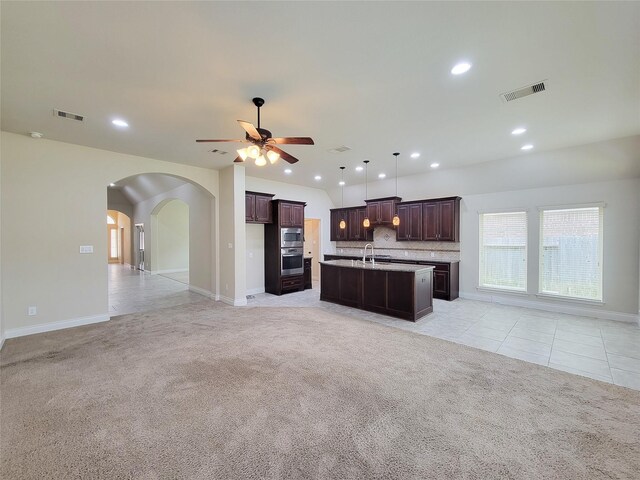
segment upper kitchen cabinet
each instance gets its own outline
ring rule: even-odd
[[[459,242],[460,206],[460,197],[451,197],[427,201],[422,203],[422,239],[426,241],[444,241]]]
[[[348,240],[348,228],[341,229],[340,224],[341,220],[348,221],[348,209],[332,209],[330,212],[331,217],[330,218],[331,223],[330,236],[330,241],[344,241]]]
[[[397,210],[400,223],[396,230],[396,238],[398,241],[405,240],[412,240],[417,241],[422,240],[422,203],[414,203],[410,204],[397,204]]]
[[[279,225],[282,227],[304,227],[304,208],[306,204],[304,202],[300,202],[280,200],[273,200],[274,208],[278,208],[278,213]]]
[[[386,198],[375,199],[369,200],[365,200],[367,212],[366,213],[370,221],[371,225],[392,225],[392,221],[395,213],[396,204],[400,202],[402,198],[396,197],[388,197]]]
[[[363,225],[366,214],[366,207],[360,207],[358,208],[350,208],[348,211],[349,217],[347,221],[348,240],[355,241],[369,241],[373,240],[373,229],[366,229]]]
[[[245,194],[245,215],[246,223],[253,223],[266,224],[272,222],[272,209],[271,202],[274,195],[270,194],[246,191]]]

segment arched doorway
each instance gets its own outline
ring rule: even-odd
[[[203,187],[181,177],[157,173],[137,174],[117,181],[108,188],[108,208],[130,213],[132,231],[131,240],[131,269],[113,269],[110,263],[109,286],[109,302],[111,315],[144,311],[203,300],[202,295],[215,299],[216,286],[215,211],[215,197]]]

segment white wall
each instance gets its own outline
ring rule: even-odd
[[[169,270],[158,263],[157,249],[159,240],[158,227],[152,217],[171,205],[171,200],[179,200],[188,207],[188,218],[180,220],[186,223],[188,228],[188,262],[186,267],[189,271],[189,283],[192,290],[210,296],[215,296],[216,291],[215,274],[215,245],[212,234],[212,229],[215,222],[214,213],[214,199],[211,194],[188,182],[181,186],[140,202],[134,205],[134,224],[144,223],[145,227],[145,270],[155,273],[161,270]]]
[[[245,260],[246,250],[245,207],[245,171],[244,166],[234,164],[220,171],[220,233],[219,237],[220,245],[220,300],[235,306],[246,305],[246,264]]]
[[[274,199],[281,199],[307,202],[304,213],[306,218],[320,219],[320,241],[319,252],[324,253],[332,253],[334,249],[330,237],[330,209],[335,207],[325,190],[260,179],[255,177],[246,177],[246,190],[274,194]],[[264,252],[264,227],[248,224],[246,229],[247,257],[246,267],[247,293],[258,293],[264,291],[264,260],[260,262],[254,261],[258,251]],[[254,259],[248,259],[249,251],[253,251]],[[315,262],[321,259],[314,259]]]
[[[43,139],[33,139],[24,135],[2,132],[0,146],[2,230],[1,257],[3,323],[6,337],[16,336],[108,319],[108,299],[105,222],[107,203],[107,186],[112,182],[140,173],[159,172],[187,178],[201,185],[215,197],[218,193],[218,171],[210,170]],[[79,245],[94,245],[94,254],[79,254]],[[37,316],[27,316],[27,308],[30,304],[39,307]]]
[[[640,179],[614,181],[473,195],[464,195],[461,216],[461,242],[460,287],[461,296],[543,307],[633,321],[638,311],[638,296],[639,284],[638,265],[640,261],[638,250],[640,225],[638,202],[640,195]],[[604,201],[603,250],[603,293],[604,305],[594,306],[577,302],[535,297],[538,290],[539,252],[539,207],[548,206],[585,204]],[[528,295],[491,294],[477,290],[479,271],[479,233],[478,212],[513,208],[524,209],[528,212],[528,267],[527,284]]]
[[[157,269],[158,273],[164,273],[189,270],[189,206],[185,202],[176,199],[170,201],[161,208],[157,214]]]

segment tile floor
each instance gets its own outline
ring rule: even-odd
[[[640,329],[639,325],[461,299],[451,302],[434,300],[434,313],[415,323],[320,301],[318,288],[279,296],[264,293],[248,297],[248,307],[262,306],[281,307],[316,307],[329,311],[459,343],[545,366],[640,390]],[[112,316],[189,303],[209,301],[206,297],[188,291],[188,285],[162,275],[150,275],[118,265],[109,265],[109,299]]]

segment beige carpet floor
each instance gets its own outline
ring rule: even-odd
[[[456,344],[310,308],[237,308],[214,306],[209,302],[114,318],[107,323],[9,340],[1,353],[0,471],[3,479],[83,478],[192,479],[559,479],[638,478],[640,470],[640,392],[561,372]]]

